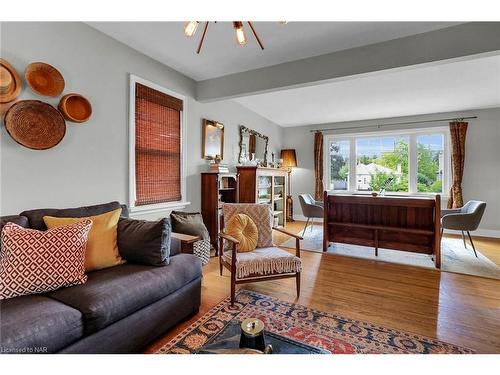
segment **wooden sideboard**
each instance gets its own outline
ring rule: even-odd
[[[432,255],[436,268],[440,268],[441,263],[440,240],[440,196],[430,197],[420,197],[376,196],[346,195],[336,194],[330,195],[325,191],[324,196],[324,224],[323,251],[327,250],[330,242],[335,242],[374,247],[376,256],[379,248],[398,250]]]
[[[212,245],[215,248],[217,256],[219,243],[218,238],[221,225],[222,203],[237,203],[239,194],[238,191],[238,175],[234,173],[217,173],[207,172],[201,174],[201,211],[204,223],[207,227]]]
[[[288,175],[285,169],[259,167],[251,166],[238,166],[237,169],[239,177],[239,203],[254,203],[267,204],[271,205],[273,216],[275,220],[274,226],[285,226],[286,222],[286,211],[287,181]]]

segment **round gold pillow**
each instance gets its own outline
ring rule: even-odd
[[[232,217],[226,225],[226,233],[234,238],[240,242],[237,246],[237,252],[247,252],[252,251],[256,248],[258,239],[258,230],[256,225],[252,219],[248,215],[244,214],[237,214]]]

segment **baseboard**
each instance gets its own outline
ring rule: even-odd
[[[295,215],[293,216],[295,221],[307,221],[307,217],[306,217],[302,215]],[[320,221],[322,224],[323,220],[322,218],[315,218],[314,221],[315,222],[319,223]]]
[[[500,230],[483,229],[479,229],[471,233],[472,236],[496,238],[500,238]],[[294,215],[294,220],[299,221],[307,221],[307,217],[306,217],[302,215],[296,215],[298,214]],[[461,235],[461,231],[445,230],[444,233],[449,234]],[[323,223],[323,218],[319,219],[315,218],[314,221],[316,223]]]
[[[471,231],[471,236],[474,237],[483,237],[496,238],[500,238],[500,230],[480,229],[477,230],[472,232]],[[447,234],[461,235],[461,231],[449,230],[445,230],[444,233]]]

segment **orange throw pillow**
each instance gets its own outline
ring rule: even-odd
[[[87,272],[106,268],[122,264],[125,262],[120,256],[117,244],[117,226],[121,213],[122,209],[121,208],[99,215],[82,218],[65,218],[48,216],[44,216],[43,219],[48,229],[50,229],[78,222],[87,219],[91,220],[93,224],[89,234],[85,256],[85,271]]]
[[[236,239],[240,242],[237,246],[237,252],[249,252],[255,250],[258,240],[258,231],[257,227],[255,223],[248,215],[244,214],[237,214],[232,216],[226,226],[226,233]]]

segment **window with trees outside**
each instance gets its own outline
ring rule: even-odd
[[[383,190],[396,194],[447,193],[449,170],[450,165],[448,154],[448,128],[431,128],[402,132],[381,132],[373,134],[362,134],[331,136],[327,136],[325,144],[327,177],[327,189],[342,192],[379,192]]]

